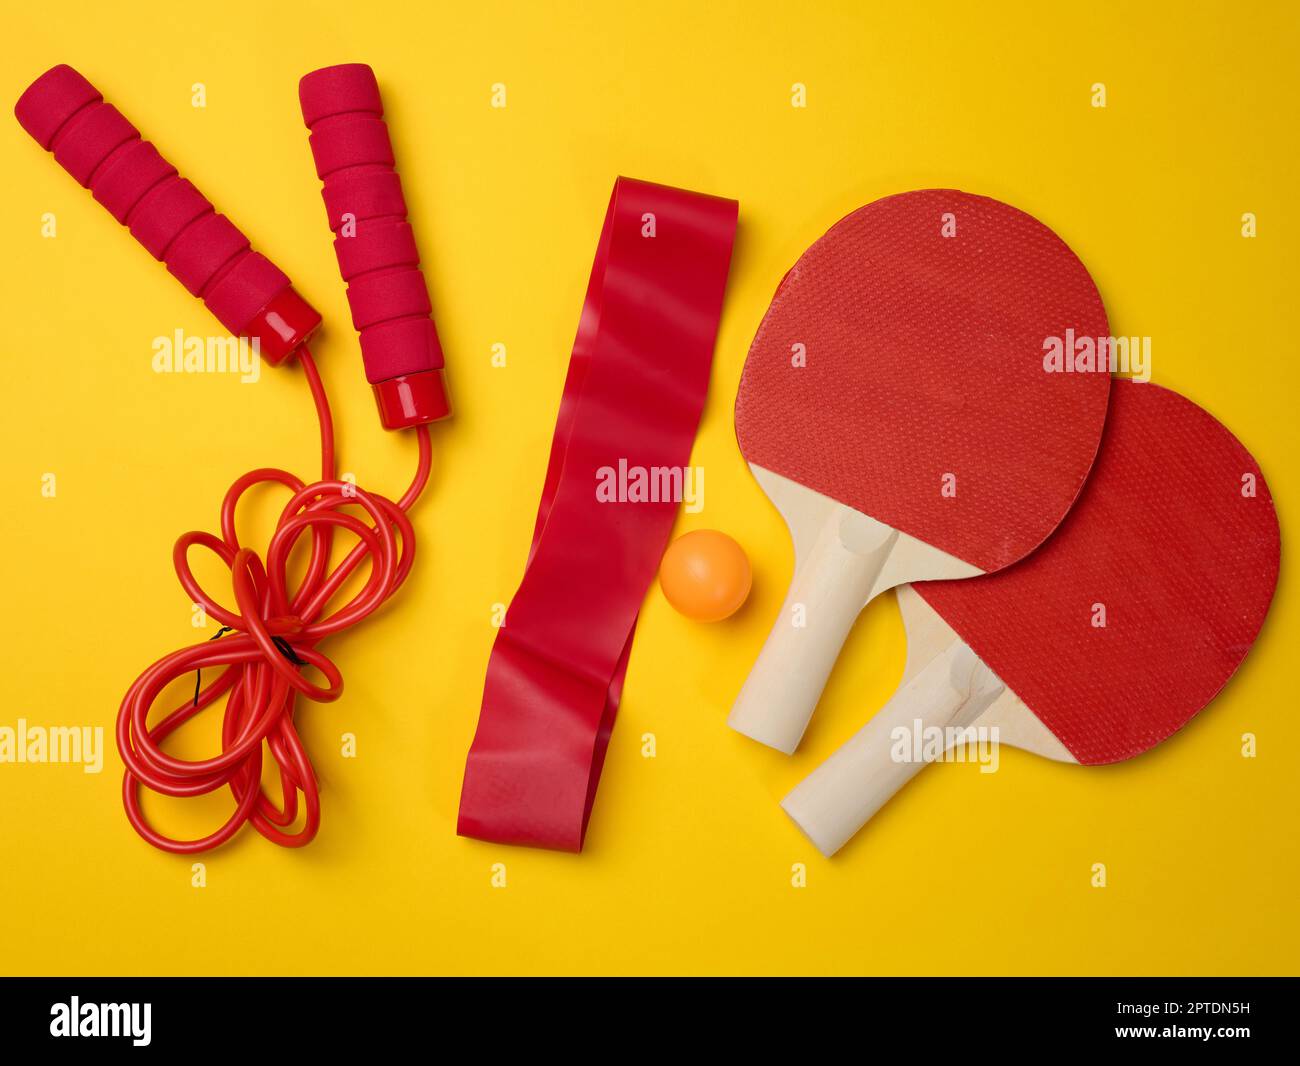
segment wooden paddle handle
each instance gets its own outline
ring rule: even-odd
[[[825,856],[833,855],[901,788],[948,747],[947,741],[935,741],[933,730],[971,725],[1006,688],[1001,681],[963,641],[956,640],[904,685],[875,717],[782,800],[782,806]]]
[[[805,558],[799,559],[788,594],[766,642],[727,719],[731,728],[787,754],[793,753],[799,743],[851,628],[868,600],[900,534],[847,507],[837,506],[822,524]]]

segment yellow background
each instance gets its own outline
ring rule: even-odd
[[[1300,528],[1296,478],[1297,15],[1289,3],[798,4],[267,3],[80,5],[54,0],[7,11],[0,43],[0,97],[9,101],[52,63],[76,65],[323,310],[329,330],[317,349],[342,433],[342,467],[380,491],[400,491],[413,461],[412,441],[379,429],[335,266],[295,94],[298,76],[322,65],[363,59],[376,67],[446,349],[457,417],[437,430],[435,484],[415,513],[420,552],[410,584],[379,618],[326,646],[347,678],[343,699],[299,714],[323,787],[323,832],[308,850],[285,852],[251,832],[207,858],[207,888],[191,888],[190,861],[152,851],[122,816],[112,725],[125,686],[153,658],[197,638],[168,556],[179,531],[215,527],[219,497],[238,473],[265,464],[315,476],[315,428],[300,372],[268,369],[258,385],[150,371],[151,338],[177,329],[208,335],[215,322],[10,120],[0,121],[4,403],[1,427],[5,686],[0,724],[103,724],[109,755],[99,777],[72,766],[0,766],[0,970],[7,973],[831,972],[838,973],[1284,973],[1298,970],[1295,649],[1300,620],[1286,577],[1254,654],[1217,703],[1162,748],[1123,766],[1082,770],[1007,751],[997,775],[953,764],[926,772],[833,862],[818,857],[776,802],[886,699],[901,675],[905,645],[892,596],[864,612],[799,756],[788,760],[727,730],[724,718],[780,602],[792,563],[788,537],[734,447],[731,404],[748,343],[781,274],[824,229],[852,208],[890,192],[943,184],[1006,199],[1052,225],[1091,267],[1118,333],[1153,336],[1154,377],[1212,410],[1253,450],[1272,486],[1285,532]],[[461,772],[477,716],[495,603],[508,601],[521,573],[562,379],[611,182],[621,173],[738,198],[742,217],[707,409],[693,459],[706,468],[706,509],[678,526],[726,529],[752,554],[756,593],[741,617],[708,628],[689,623],[649,593],[585,855],[497,847],[453,835]],[[150,806],[170,830],[198,834],[223,818],[230,797]],[[360,756],[341,759],[339,736],[355,732]],[[212,722],[188,739],[194,754],[211,745]],[[489,108],[492,83],[506,83],[508,108]],[[1241,758],[1242,733],[1258,734],[1258,758]],[[41,213],[56,213],[58,238],[40,237]],[[1258,238],[1239,235],[1244,211],[1258,215]],[[1095,862],[1107,864],[1109,888],[1089,887]],[[793,82],[807,84],[808,108],[791,108]],[[1106,83],[1108,107],[1091,107],[1092,83]],[[41,498],[43,473],[57,474],[57,498]],[[807,888],[791,887],[793,863],[807,863]],[[207,85],[207,108],[191,107],[192,83]],[[489,365],[496,342],[508,346],[507,368]],[[659,755],[642,758],[640,736],[653,732]],[[494,890],[489,868],[501,862],[509,883]]]

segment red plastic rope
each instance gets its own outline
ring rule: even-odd
[[[137,678],[124,697],[117,720],[117,744],[125,765],[122,799],[130,822],[145,841],[174,853],[199,853],[224,844],[248,822],[268,840],[287,847],[301,847],[314,839],[321,819],[317,779],[294,723],[299,695],[324,704],[340,696],[344,684],[338,667],[316,647],[325,638],[361,621],[393,595],[409,574],[415,551],[414,531],[406,513],[426,486],[432,465],[428,425],[415,426],[420,452],[413,482],[397,502],[336,479],[334,434],[328,399],[313,359],[304,345],[299,354],[319,418],[322,456],[322,480],[307,485],[291,473],[273,468],[255,469],[235,481],[222,500],[220,537],[201,531],[186,532],[177,540],[172,557],[182,588],[231,634],[180,649],[156,661]],[[219,829],[197,840],[179,840],[161,834],[145,818],[139,798],[142,785],[162,795],[187,798],[229,787],[236,809]],[[266,483],[282,484],[292,491],[263,558],[238,542],[234,523],[238,501],[249,488]],[[226,695],[220,755],[191,762],[168,754],[161,748],[165,737]],[[199,586],[188,563],[189,548],[197,545],[211,550],[230,568],[237,613],[223,608]],[[147,725],[153,705],[168,685],[192,671],[222,667],[217,678],[154,725]],[[303,533],[311,533],[311,551],[304,576],[296,589],[289,589],[285,564]],[[372,566],[367,582],[351,599],[328,615],[321,613],[355,570],[367,558]],[[261,784],[264,750],[276,763],[283,797],[278,808],[266,794]],[[332,569],[328,569],[334,534],[340,529],[356,535],[359,543]],[[306,817],[298,832],[289,830],[299,818],[299,793]],[[324,686],[305,675],[307,665],[324,675]],[[362,509],[371,521],[367,523],[348,509]]]

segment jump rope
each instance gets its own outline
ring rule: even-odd
[[[309,484],[284,469],[253,469],[232,483],[221,504],[219,533],[188,531],[177,540],[172,559],[183,590],[221,627],[215,638],[173,652],[152,664],[130,685],[117,716],[117,743],[124,762],[123,799],[128,819],[144,840],[165,851],[196,854],[221,845],[249,823],[265,838],[287,847],[301,847],[315,838],[321,819],[316,777],[294,721],[299,696],[324,704],[338,699],[344,687],[340,669],[317,648],[324,639],[364,620],[398,591],[410,572],[416,550],[409,514],[429,480],[432,451],[428,425],[451,414],[442,378],[443,359],[374,74],[367,65],[350,64],[315,70],[300,82],[300,102],[363,360],[386,429],[414,429],[418,448],[417,468],[408,489],[395,501],[338,478],[333,421],[326,392],[308,345],[322,318],[293,288],[289,279],[189,182],[78,71],[61,64],[37,78],[14,109],[20,124],[231,332],[249,339],[272,366],[296,359],[306,379],[319,421],[321,478]],[[179,840],[155,830],[141,807],[141,786],[168,797],[193,797],[229,787],[237,803],[222,827],[199,839]],[[236,508],[249,488],[277,484],[292,491],[263,555],[238,542]],[[166,737],[224,696],[221,755],[186,761],[162,750]],[[191,547],[207,548],[230,569],[236,611],[222,607],[194,578],[188,559]],[[184,676],[211,668],[221,672],[150,727],[147,717],[166,688]],[[262,789],[263,747],[275,764],[284,798],[278,808]],[[292,587],[287,572],[289,557],[304,535],[310,535],[310,552],[302,579]],[[371,573],[355,596],[328,612],[331,602],[364,561]],[[336,531],[353,534],[358,543],[332,568],[330,558]],[[325,679],[318,685],[303,673],[310,665]]]

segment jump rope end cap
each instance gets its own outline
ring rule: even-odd
[[[249,339],[258,341],[261,358],[273,366],[278,366],[291,355],[315,333],[322,321],[321,315],[314,309],[291,287],[286,287],[268,302],[256,315],[244,331]]]
[[[442,370],[432,369],[399,376],[375,383],[372,385],[379,411],[381,422],[386,429],[403,429],[444,419],[452,413]]]

